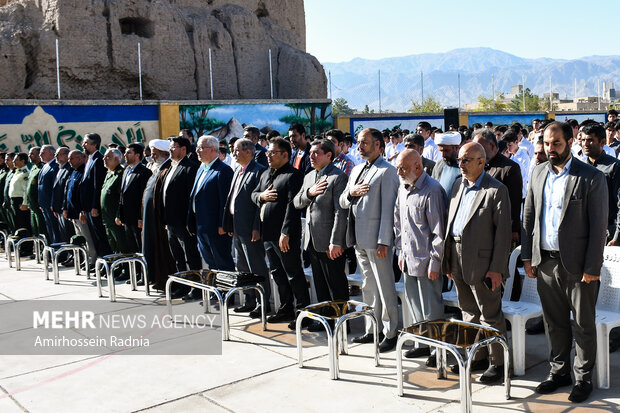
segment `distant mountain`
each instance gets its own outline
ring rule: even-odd
[[[379,105],[379,69],[381,82],[381,106],[383,110],[404,111],[411,106],[411,99],[421,101],[421,71],[423,75],[424,97],[433,96],[445,106],[458,106],[458,77],[460,73],[460,106],[475,102],[479,95],[491,96],[493,75],[496,96],[502,93],[508,94],[512,85],[521,84],[524,75],[526,88],[530,88],[535,94],[549,93],[550,79],[554,93],[559,93],[561,99],[572,99],[575,93],[575,78],[577,82],[577,96],[596,96],[599,79],[602,94],[603,82],[614,82],[620,89],[620,56],[591,56],[573,60],[543,58],[535,59],[526,59],[501,51],[488,48],[465,48],[443,53],[423,54],[373,60],[357,58],[343,63],[323,63],[326,75],[331,77],[333,98],[344,97],[352,108],[361,109],[367,104],[376,110]]]

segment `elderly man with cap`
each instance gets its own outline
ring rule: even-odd
[[[164,177],[170,166],[170,141],[162,139],[149,140],[152,158],[149,168],[153,173],[147,183],[142,200],[143,212],[142,251],[146,260],[149,279],[155,289],[164,290],[168,275],[176,272],[176,266],[168,244],[168,238],[163,219],[163,185]],[[174,297],[179,297],[184,291],[172,291]]]
[[[442,294],[442,279],[440,275],[441,260],[444,246],[447,199],[445,192],[439,183],[424,171],[419,153],[411,149],[407,149],[398,156],[396,166],[400,181],[394,214],[395,246],[400,252],[398,264],[404,275],[405,295],[410,305],[414,322],[419,322],[440,319],[444,317],[444,310]],[[430,350],[426,345],[407,351],[406,357],[430,356]],[[426,361],[429,367],[436,366],[436,359],[434,355]]]
[[[441,160],[437,162],[433,170],[432,177],[440,183],[446,193],[449,194],[456,179],[461,176],[461,172],[459,168],[457,160],[458,152],[462,138],[460,133],[456,132],[449,132],[445,133],[436,133],[435,138],[435,142],[437,145],[442,156]]]

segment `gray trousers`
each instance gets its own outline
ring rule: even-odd
[[[546,323],[551,344],[550,362],[551,366],[551,373],[562,375],[570,373],[570,356],[573,338],[575,339],[575,357],[573,370],[576,381],[592,381],[592,370],[595,364],[597,343],[596,338],[595,309],[600,282],[581,283],[582,275],[568,273],[562,265],[559,258],[551,258],[543,252],[541,262],[537,269],[537,287],[543,310],[543,316]],[[571,329],[570,313],[573,314],[574,322]]]
[[[424,321],[430,321],[444,318],[444,307],[442,294],[443,278],[441,277],[433,281],[429,279],[426,275],[421,277],[404,274],[405,297],[410,306],[413,322],[418,323]],[[424,344],[417,347],[426,347]]]
[[[454,283],[457,293],[459,306],[462,312],[463,321],[475,323],[495,328],[506,336],[506,325],[501,302],[501,287],[492,291],[482,282],[471,285],[467,284],[463,279],[462,274],[462,248],[460,243],[453,242],[451,270]],[[474,356],[474,360],[480,360],[486,358],[489,353],[491,364],[498,366],[504,363],[503,347],[499,344],[492,344],[488,353],[485,346],[478,350]]]
[[[94,269],[97,257],[97,253],[94,241],[87,223],[82,224],[79,219],[72,219],[71,221],[74,225],[76,234],[83,235],[86,241],[88,248],[89,262],[90,268]]]
[[[262,239],[252,243],[251,238],[241,237],[235,234],[233,237],[233,247],[236,258],[236,263],[237,271],[242,272],[253,273],[257,275],[265,277],[265,281],[260,284],[264,290],[264,297],[266,306],[269,307],[269,302],[271,294],[271,289],[269,272],[265,258],[265,251]],[[245,292],[246,298],[246,304],[260,304],[257,299],[257,293],[253,290],[249,290]]]
[[[355,248],[358,265],[363,276],[362,293],[363,301],[374,308],[375,314],[377,319],[379,331],[383,331],[386,338],[394,338],[398,333],[398,304],[393,272],[392,265],[393,255],[392,248],[388,248],[388,257],[380,259],[376,257],[376,249],[362,249],[357,246]],[[371,323],[366,321],[366,333],[374,333]]]

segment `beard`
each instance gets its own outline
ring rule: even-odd
[[[549,152],[547,156],[550,163],[555,166],[563,164],[567,159],[569,156],[571,151],[569,146],[567,145],[566,144],[566,149],[561,153],[553,152]],[[551,157],[552,154],[556,155],[555,157]]]

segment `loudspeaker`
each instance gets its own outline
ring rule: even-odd
[[[459,113],[457,108],[453,108],[449,109],[444,109],[444,132],[448,132],[450,124],[451,125],[455,125],[458,129],[459,125]]]

